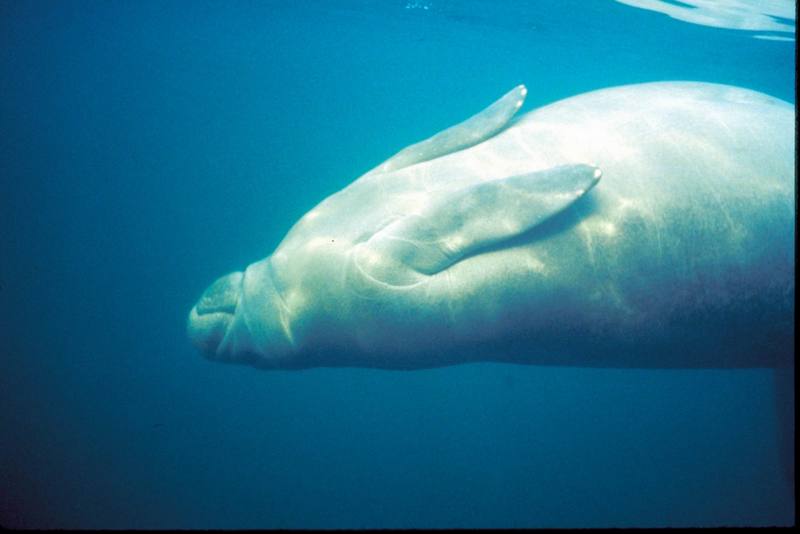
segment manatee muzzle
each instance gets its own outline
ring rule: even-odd
[[[199,300],[196,306],[198,315],[205,315],[211,313],[225,313],[234,314],[241,292],[243,273],[239,272],[235,272],[224,276],[215,281],[212,285],[208,287]]]
[[[188,320],[187,329],[189,337],[194,345],[209,356],[215,355],[233,320],[242,291],[243,272],[234,272],[220,278],[207,288],[191,311]]]

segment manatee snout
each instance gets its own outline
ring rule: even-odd
[[[207,288],[189,314],[187,326],[187,333],[192,343],[207,356],[213,358],[217,356],[218,349],[225,337],[233,320],[242,292],[242,283],[244,276],[242,272],[234,272],[219,278]]]

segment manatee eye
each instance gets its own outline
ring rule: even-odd
[[[243,277],[243,273],[237,272],[222,277],[209,286],[200,298],[196,308],[198,316],[211,313],[225,313],[234,314],[241,291],[241,285]]]

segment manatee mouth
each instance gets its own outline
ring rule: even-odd
[[[189,314],[187,326],[187,333],[192,343],[209,357],[215,358],[219,348],[233,322],[237,306],[242,293],[244,275],[240,271],[223,276],[207,288]]]

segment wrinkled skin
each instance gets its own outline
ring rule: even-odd
[[[214,283],[191,311],[188,324],[189,338],[211,359],[273,368],[348,366],[411,369],[478,361],[595,367],[679,368],[773,367],[790,362],[793,342],[794,258],[794,106],[746,89],[705,83],[665,82],[610,88],[563,100],[512,119],[526,93],[521,85],[471,119],[403,151],[316,206],[293,226],[272,255]]]

